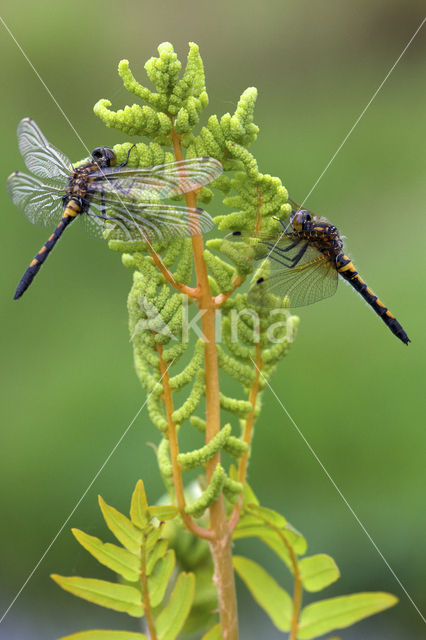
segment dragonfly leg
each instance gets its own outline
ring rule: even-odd
[[[287,256],[281,254],[280,251],[275,248],[274,249],[274,245],[268,243],[264,243],[270,250],[267,256],[261,256],[255,259],[258,261],[264,260],[269,258],[276,261],[285,266],[290,268],[292,266],[291,262],[291,258]]]
[[[125,195],[128,195],[133,187],[134,184],[136,180],[136,178],[134,178],[130,185],[127,189],[125,189],[117,183],[114,183],[112,180],[111,183],[117,191],[118,192],[120,192]]]
[[[309,245],[308,243],[305,243],[296,255],[292,258],[285,256],[280,253],[275,249],[270,253],[268,257],[280,264],[288,268],[294,268],[298,264],[305,253]],[[279,257],[276,256],[277,252]]]
[[[274,249],[277,253],[283,254],[296,247],[301,241],[300,239],[295,239],[288,247],[284,248],[280,247],[277,242],[275,245],[270,242],[264,242],[265,245],[269,247]]]
[[[281,218],[276,218],[274,217],[273,219],[279,222],[280,222],[281,226],[282,226],[285,233],[288,233],[288,229],[290,228],[290,220],[286,225],[284,221],[285,220],[279,219]]]
[[[126,160],[117,167],[117,168],[121,168],[126,166],[128,163],[130,154],[132,150],[132,149],[136,147],[136,144],[133,144],[130,148],[127,154]]]
[[[305,243],[300,250],[291,260],[292,263],[292,267],[296,266],[298,264],[305,253],[309,245],[308,243]]]

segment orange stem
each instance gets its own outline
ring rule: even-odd
[[[233,287],[231,291],[226,293],[222,293],[218,295],[213,298],[213,302],[215,306],[215,308],[219,308],[235,291],[240,285],[244,282],[245,278],[241,276],[236,276],[233,281]]]
[[[190,297],[194,298],[198,296],[198,288],[188,287],[188,286],[178,282],[174,279],[173,274],[167,268],[162,261],[161,258],[155,251],[150,243],[148,243],[148,249],[153,260],[155,264],[161,272],[169,284],[182,293]]]
[[[156,348],[160,363],[159,366],[163,388],[163,398],[166,411],[168,426],[168,434],[174,486],[177,504],[180,514],[185,525],[194,535],[201,538],[210,540],[213,536],[213,532],[198,525],[185,510],[186,505],[185,501],[183,483],[180,467],[177,460],[179,449],[176,423],[173,421],[172,416],[174,409],[172,393],[167,365],[163,358],[163,345],[157,343]]]
[[[274,528],[277,533],[278,533],[285,545],[289,554],[292,566],[294,578],[294,583],[293,610],[289,640],[297,640],[298,635],[299,619],[302,600],[302,582],[296,555],[292,547],[288,542],[284,534],[278,527]]]
[[[289,640],[297,640],[298,633],[300,612],[302,601],[302,582],[297,557],[292,547],[282,530],[271,522],[267,521],[267,525],[273,530],[274,530],[281,539],[288,552],[291,562],[294,579],[294,586],[293,609]],[[257,513],[252,512],[249,507],[248,512],[265,522]]]
[[[238,470],[238,481],[244,485],[246,481],[249,457],[250,453],[253,430],[255,419],[256,404],[259,391],[259,385],[262,363],[262,350],[261,345],[259,342],[256,346],[256,362],[255,360],[256,377],[251,388],[249,396],[249,401],[252,406],[251,411],[245,422],[242,437],[243,441],[248,445],[248,450],[243,453],[240,459]],[[232,514],[229,521],[229,527],[232,532],[235,528],[240,518],[243,502],[243,496],[234,507]]]
[[[213,300],[216,308],[220,307],[235,291],[244,281],[246,277],[240,276],[236,276],[233,281],[233,287],[231,291],[226,293],[222,293],[214,297]],[[261,217],[260,210],[263,200],[261,192],[258,189],[257,204],[257,213],[255,227],[255,234],[259,233],[261,229],[261,223],[262,219]]]
[[[201,233],[192,237],[192,242],[197,282],[199,289],[197,300],[200,311],[204,311],[201,322],[205,345],[204,357],[206,394],[206,444],[220,431],[220,413],[219,374],[217,354],[215,320],[215,305],[211,294],[207,269],[203,254],[205,250]],[[227,524],[225,506],[223,496],[221,496],[209,507],[210,525],[213,535],[210,545],[215,570],[214,579],[218,594],[221,631],[223,640],[238,640],[238,618],[234,575],[232,563],[231,540],[230,532]],[[176,161],[184,160],[179,136],[175,131],[173,126],[171,136]],[[206,473],[208,483],[220,460],[220,451],[214,457],[206,462]],[[196,195],[193,191],[185,194],[186,203],[188,207],[197,208]]]
[[[250,391],[249,398],[252,407],[250,413],[245,423],[242,437],[244,442],[248,444],[248,450],[244,452],[240,459],[238,471],[238,481],[244,485],[246,481],[249,457],[251,448],[251,443],[255,418],[256,404],[259,391],[259,383],[262,365],[262,348],[260,343],[256,343],[256,360],[255,362],[256,376]],[[235,506],[229,520],[229,529],[233,532],[240,518],[243,504],[243,495]],[[257,214],[256,218],[255,229],[256,234],[260,232],[262,220],[260,210],[263,201],[261,192],[258,190]]]
[[[144,609],[144,613],[149,630],[150,640],[157,640],[157,635],[151,608],[147,577],[146,570],[146,556],[145,539],[143,539],[141,547],[141,557],[140,580],[141,586],[142,598]]]

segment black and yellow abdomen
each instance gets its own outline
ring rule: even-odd
[[[349,257],[341,252],[336,258],[336,267],[338,272],[366,301],[381,318],[396,337],[407,345],[410,341],[406,333],[395,317],[375,294],[371,290],[359,275],[355,267]]]
[[[80,205],[74,200],[70,200],[66,205],[64,211],[63,216],[50,237],[33,259],[25,272],[18,285],[14,297],[15,300],[21,297],[26,290],[30,285],[44,262],[66,228],[77,216],[81,209]]]

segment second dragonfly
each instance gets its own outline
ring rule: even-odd
[[[277,297],[281,299],[286,297],[291,308],[312,304],[334,294],[337,288],[339,275],[351,285],[380,317],[395,336],[407,345],[410,340],[401,325],[385,305],[371,290],[360,276],[351,260],[343,251],[343,242],[337,228],[326,219],[299,207],[296,203],[290,200],[293,209],[287,225],[281,219],[282,232],[250,234],[246,232],[236,231],[231,234],[230,239],[243,240],[250,245],[261,249],[262,256],[257,255],[255,259],[268,260],[270,274],[256,278],[249,291],[249,302],[262,307],[275,306]]]

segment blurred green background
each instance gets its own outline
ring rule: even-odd
[[[271,381],[274,389],[417,605],[424,595],[424,452],[425,352],[424,309],[426,165],[425,27],[418,35],[310,197],[307,206],[332,220],[348,239],[346,247],[366,281],[398,317],[413,342],[405,348],[351,289],[341,284],[335,298],[300,310],[301,325],[296,344]],[[89,148],[124,141],[94,117],[91,106],[102,96],[112,100],[114,109],[134,101],[123,89],[116,71],[118,60],[128,57],[136,77],[145,82],[144,64],[161,41],[170,40],[183,61],[189,40],[199,43],[205,64],[210,102],[206,115],[234,110],[240,93],[249,85],[259,88],[256,122],[262,130],[253,148],[261,170],[280,177],[294,199],[302,201],[423,18],[424,2],[381,0],[354,3],[337,0],[236,1],[86,2],[2,2],[2,17]],[[46,239],[46,229],[31,226],[9,200],[2,187],[1,354],[1,563],[0,600],[5,610],[145,399],[134,373],[127,327],[126,301],[131,275],[120,263],[120,257],[75,228],[68,232],[22,301],[12,302],[13,291],[29,261]],[[280,510],[309,539],[310,551],[331,553],[342,571],[341,581],[323,593],[323,597],[365,590],[390,590],[400,598],[399,606],[340,634],[345,638],[421,638],[422,620],[270,392],[265,392],[263,412],[257,426],[249,479],[264,505]],[[151,502],[163,492],[152,449],[145,444],[160,439],[143,411],[0,626],[1,639],[47,640],[88,627],[135,628],[134,621],[78,600],[56,588],[48,573],[105,575],[74,540],[71,525],[101,537],[106,533],[97,509],[96,493],[124,511],[137,478],[143,477]],[[1,84],[1,181],[23,165],[16,144],[16,124],[31,114],[50,140],[74,160],[85,156],[81,144],[5,29],[0,24]],[[240,583],[242,639],[282,637],[250,599]],[[266,565],[283,584],[290,584],[271,554],[254,544],[238,547]],[[220,201],[210,209],[214,215],[220,213]]]

